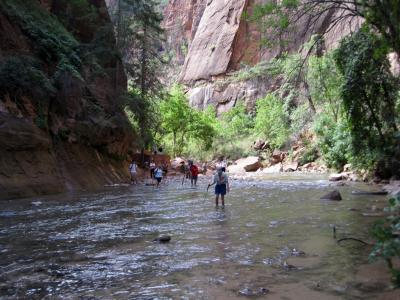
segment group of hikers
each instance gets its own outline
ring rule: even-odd
[[[161,182],[164,175],[165,174],[166,174],[168,170],[167,166],[163,165],[156,165],[154,161],[152,159],[148,165],[150,173],[150,178],[156,180],[156,184],[158,188]],[[136,184],[138,183],[137,176],[138,166],[135,160],[132,160],[130,165],[129,166],[129,170],[131,178],[131,184]]]
[[[217,208],[219,205],[219,197],[221,197],[221,203],[224,208],[224,198],[226,193],[230,191],[228,176],[226,173],[227,163],[222,157],[216,164],[216,172],[213,177],[213,181],[207,186],[207,192],[211,186],[215,185],[215,204]],[[190,179],[191,186],[197,186],[197,182],[200,171],[198,166],[190,159],[186,165],[185,162],[181,162],[180,167],[180,171],[183,175],[182,182],[182,186],[186,179]],[[159,187],[164,175],[168,172],[168,167],[160,164],[158,166],[152,159],[148,165],[150,172],[150,178],[156,180],[156,186]],[[130,166],[129,164],[129,169],[131,177],[131,184],[138,184],[137,178],[138,166],[136,161],[132,160]],[[201,172],[206,175],[207,169],[207,163],[203,163]]]

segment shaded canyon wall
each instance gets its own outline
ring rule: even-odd
[[[12,93],[2,90],[0,96],[0,199],[5,199],[79,190],[94,189],[105,185],[126,180],[128,176],[123,160],[124,156],[134,144],[134,136],[125,114],[118,104],[118,93],[126,89],[126,78],[117,58],[112,58],[98,64],[92,64],[93,58],[90,54],[83,59],[79,76],[63,69],[62,59],[47,58],[50,51],[39,51],[44,44],[41,33],[51,36],[53,28],[77,41],[80,47],[88,46],[97,35],[99,27],[104,29],[111,25],[104,0],[89,0],[97,13],[93,24],[89,24],[78,18],[74,18],[74,12],[67,1],[37,0],[19,1],[5,1],[0,5],[0,62],[3,72],[5,65],[18,61],[34,61],[34,74],[44,74],[45,80],[54,85],[54,90],[50,93],[38,93],[21,90]],[[37,22],[42,27],[44,19],[55,25],[47,28],[48,32],[44,33],[29,26]],[[18,9],[12,9],[14,5],[33,5],[35,12],[31,14],[29,10],[17,15]],[[112,49],[115,42],[111,32],[104,47]],[[12,70],[26,77],[28,66],[22,70]],[[39,83],[32,77],[34,91]],[[12,76],[6,73],[0,80]],[[56,41],[53,48],[63,43]]]

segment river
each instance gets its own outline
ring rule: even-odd
[[[198,188],[191,188],[187,182],[183,187],[180,181],[171,179],[159,189],[149,186],[115,187],[99,192],[40,197],[0,202],[0,299],[242,299],[247,297],[264,299],[399,299],[399,293],[389,290],[389,277],[382,263],[367,264],[367,255],[372,248],[350,240],[337,245],[331,229],[336,225],[338,238],[351,236],[371,242],[369,231],[376,218],[362,216],[362,212],[385,205],[385,196],[355,196],[350,193],[356,188],[369,188],[363,185],[338,187],[344,199],[340,202],[320,201],[320,197],[332,188],[324,176],[297,176],[271,177],[260,180],[232,180],[232,192],[227,196],[225,209],[215,209],[213,192],[205,193],[206,180],[201,177]],[[173,237],[169,243],[161,244],[152,240],[165,233]]]

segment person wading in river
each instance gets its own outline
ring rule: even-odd
[[[150,168],[150,178],[152,179],[154,178],[154,174],[156,166],[155,162],[152,160],[151,161],[149,166]]]
[[[192,187],[194,184],[196,187],[198,178],[199,171],[198,167],[194,164],[193,163],[190,167],[190,173],[191,183]]]
[[[208,185],[207,190],[208,192],[209,187],[210,187],[215,184],[215,196],[216,194],[215,202],[217,208],[219,204],[219,197],[221,194],[221,203],[223,208],[224,206],[224,197],[226,193],[230,191],[229,183],[227,174],[223,172],[222,168],[217,168],[217,172],[214,176],[214,178],[213,183],[212,183]]]
[[[131,177],[131,184],[137,184],[137,165],[135,161],[133,159],[129,167],[129,169]]]
[[[157,181],[157,186],[158,188],[160,184],[163,177],[163,170],[161,166],[157,166],[159,167],[155,168],[154,173],[154,177]]]

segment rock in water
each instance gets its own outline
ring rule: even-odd
[[[341,174],[331,174],[329,177],[329,181],[338,181],[343,180],[343,175]]]
[[[319,199],[323,200],[326,200],[341,201],[342,199],[340,192],[336,190],[332,191],[326,194]]]
[[[268,174],[278,173],[284,170],[283,169],[282,163],[277,163],[279,164],[276,164],[267,168],[263,169],[263,171],[261,172]]]
[[[293,172],[297,170],[298,168],[298,162],[290,162],[292,163],[285,164],[283,167],[283,171],[286,172]]]
[[[235,161],[235,164],[232,166],[228,166],[228,170],[233,173],[236,171],[237,173],[245,171],[246,172],[254,172],[261,168],[262,166],[261,162],[259,157],[255,156],[249,156],[249,157],[238,159],[240,160]]]
[[[161,243],[166,243],[170,242],[171,238],[171,236],[167,235],[163,235],[165,236],[161,236],[153,240],[158,242]]]

